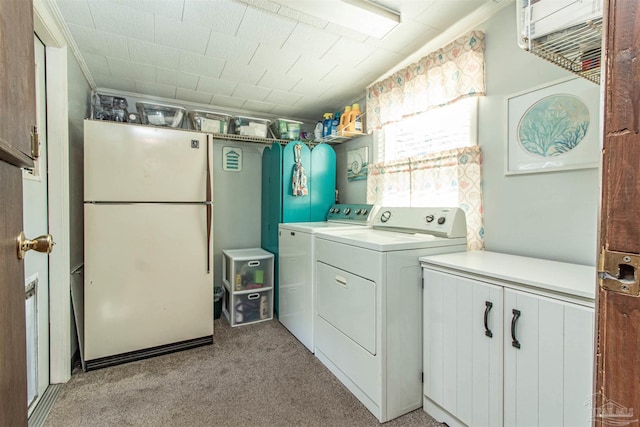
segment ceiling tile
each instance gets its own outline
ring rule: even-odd
[[[278,11],[278,14],[284,17],[291,19],[322,29],[326,27],[329,22],[323,19],[312,16],[286,6],[282,5]]]
[[[110,0],[123,5],[143,11],[178,20],[182,19],[182,17],[185,1],[183,0]]]
[[[273,90],[268,88],[249,85],[244,84],[240,83],[237,86],[232,95],[232,96],[240,98],[244,98],[250,100],[264,101],[267,96]]]
[[[131,61],[114,58],[107,58],[108,64],[112,75],[116,77],[145,81],[156,81],[156,67]]]
[[[330,89],[334,86],[334,82],[328,81],[320,81],[305,77],[292,88],[290,92],[307,95],[316,96],[320,95]]]
[[[291,20],[252,8],[247,8],[240,26],[236,35],[241,38],[266,44],[275,48],[281,48],[284,43],[290,36],[296,26],[295,22]]]
[[[160,16],[155,16],[155,42],[164,45],[199,54],[204,54],[208,43],[211,30],[207,28],[184,23],[183,22]]]
[[[436,2],[421,13],[413,18],[415,21],[436,29],[442,31],[444,31],[459,20],[487,3],[491,3],[491,0],[456,0],[456,7],[452,7],[444,1]]]
[[[274,72],[283,74],[287,72],[300,56],[298,52],[272,48],[263,44],[260,44],[248,65],[251,66],[257,66],[262,68],[266,68]]]
[[[89,53],[85,53],[83,56],[85,63],[88,67],[92,74],[95,73],[102,73],[109,74],[109,69],[106,57],[102,55],[97,55]]]
[[[120,36],[79,26],[70,23],[68,26],[74,40],[83,53],[91,53],[111,57],[125,59],[129,59],[129,54],[127,42],[127,38]]]
[[[334,68],[338,64],[327,61],[324,61],[303,56],[295,63],[287,73],[288,75],[297,76],[314,80],[320,80]]]
[[[152,13],[106,1],[92,0],[89,5],[95,26],[97,30],[108,31],[123,36],[153,42],[154,17]]]
[[[204,27],[211,28],[219,33],[234,35],[237,31],[247,6],[230,0],[192,0],[185,4],[183,20],[186,23],[197,25]]]
[[[180,55],[179,50],[156,44],[133,39],[129,39],[128,44],[130,57],[133,61],[145,63],[165,68],[178,69]]]
[[[301,79],[301,78],[292,75],[286,74],[275,73],[270,70],[268,70],[260,80],[258,84],[263,87],[267,87],[286,92],[290,91]]]
[[[329,22],[325,29],[325,30],[337,35],[347,37],[355,41],[364,42],[369,36],[354,30]]]
[[[260,9],[274,13],[278,12],[281,6],[279,4],[272,2],[268,0],[238,0],[238,1],[254,7]]]
[[[212,31],[210,37],[207,50],[206,55],[220,59],[229,60],[246,65],[252,58],[258,47],[258,43],[254,41],[245,40],[225,34],[219,33]]]
[[[302,53],[304,57],[308,57],[317,59],[321,57],[338,41],[339,36],[327,33],[311,26],[303,24],[298,24],[293,32],[286,42],[282,47],[288,50]]]
[[[228,96],[222,95],[218,95],[214,94],[213,98],[210,104],[216,106],[232,108],[239,109],[243,106],[246,100],[237,98],[233,98]]]
[[[219,77],[225,65],[225,61],[220,59],[191,53],[182,51],[180,55],[179,65],[178,70],[189,73],[198,74],[209,77]]]
[[[266,97],[265,101],[275,104],[284,105],[292,105],[299,101],[302,97],[301,95],[289,92],[285,92],[276,90],[274,90]]]
[[[325,53],[321,59],[323,61],[327,61],[343,65],[347,64],[354,66],[360,63],[377,49],[375,47],[343,37],[336,42],[332,48]]]
[[[169,98],[176,98],[176,86],[169,86],[151,82],[146,81],[142,81],[136,80],[136,87],[138,92],[149,95],[162,97]]]
[[[198,84],[199,76],[195,74],[190,74],[170,69],[157,68],[157,82],[161,84],[173,86],[184,89],[195,90]]]
[[[249,67],[232,62],[227,62],[221,75],[221,78],[232,81],[241,82],[255,86],[265,73],[267,69],[258,67]]]
[[[280,105],[276,105],[271,111],[272,114],[279,116],[283,118],[298,117],[297,115],[299,111],[299,108],[288,106]]]
[[[76,24],[87,27],[95,28],[90,10],[87,2],[83,0],[57,0],[56,4],[63,16],[66,23]]]
[[[259,101],[251,100],[247,100],[245,104],[243,105],[243,109],[252,112],[264,113],[268,113],[272,111],[275,106],[274,104]]]
[[[383,40],[379,40],[372,37],[368,38],[365,43],[371,46],[384,49],[398,53],[406,57],[417,50],[441,32],[423,24],[412,21],[406,21],[400,26],[391,31]]]
[[[97,88],[105,88],[124,91],[132,92],[136,91],[135,81],[133,79],[121,78],[116,77],[105,73],[92,73]],[[135,112],[136,110],[135,105],[129,105],[128,110],[130,112]]]
[[[209,104],[211,102],[213,95],[207,93],[194,91],[181,88],[177,88],[176,97],[177,99],[187,101],[205,104]]]
[[[215,95],[223,95],[230,96],[233,92],[237,86],[237,82],[225,80],[214,78],[200,77],[197,87],[197,91],[202,91],[208,93],[212,93]]]

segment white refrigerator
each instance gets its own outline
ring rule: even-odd
[[[212,342],[213,327],[212,140],[211,135],[183,130],[100,121],[86,120],[84,126],[84,329],[83,356],[87,370],[192,347]]]

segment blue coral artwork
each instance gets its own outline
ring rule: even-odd
[[[539,88],[520,93],[507,98],[507,130],[505,174],[510,174],[544,172],[597,167],[599,156],[598,138],[600,134],[598,121],[599,103],[599,93],[598,86],[586,80],[574,78],[570,80],[558,82]]]
[[[535,103],[524,115],[520,121],[518,128],[518,141],[523,149],[534,156],[543,157],[550,157],[563,155],[576,148],[586,135],[590,123],[589,110],[582,100],[570,94],[559,94],[547,97]]]

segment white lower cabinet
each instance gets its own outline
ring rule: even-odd
[[[590,426],[590,408],[588,403],[592,387],[594,312],[593,307],[504,287],[497,280],[492,283],[424,268],[424,410],[440,422],[445,422],[450,426]]]
[[[450,425],[489,426],[502,426],[502,411],[503,291],[501,287],[474,281],[453,275],[425,269],[424,274],[424,403],[424,409],[435,418]]]
[[[593,308],[513,290],[506,289],[504,293],[505,314],[504,319],[505,340],[504,345],[504,426],[588,426],[591,422],[589,402],[592,390],[594,312]]]

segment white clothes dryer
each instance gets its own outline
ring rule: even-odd
[[[317,299],[316,306],[315,342],[316,356],[382,423],[422,406],[422,281],[419,257],[429,255],[453,252],[466,251],[466,223],[464,213],[460,208],[390,208],[380,207],[374,219],[372,228],[340,231],[316,234],[315,254]]]
[[[370,227],[375,209],[373,204],[335,204],[328,210],[327,221],[315,222],[279,223],[279,320],[309,351],[314,352],[315,290],[314,235],[319,232],[330,233],[336,230],[364,229]]]

